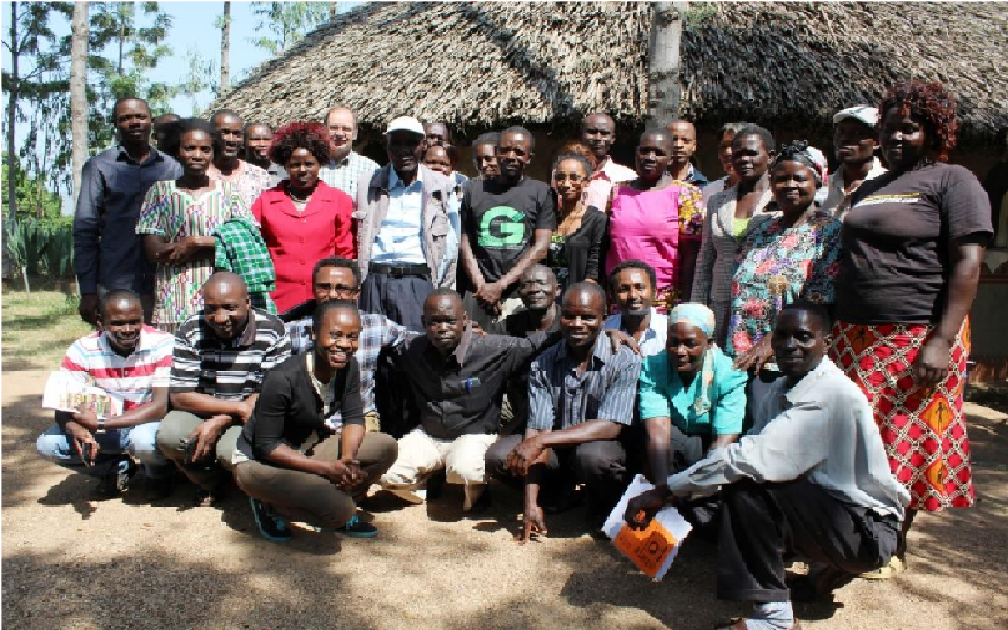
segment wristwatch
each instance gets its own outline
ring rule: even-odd
[[[105,420],[100,417],[97,421],[97,428],[95,433],[100,435],[105,434],[106,430],[105,424]]]

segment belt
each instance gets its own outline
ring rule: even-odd
[[[369,265],[369,273],[383,274],[395,278],[410,277],[414,276],[419,277],[430,278],[430,271],[427,265],[422,263],[402,264],[388,264],[371,262]]]

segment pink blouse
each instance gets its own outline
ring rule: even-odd
[[[612,201],[610,216],[610,242],[606,260],[607,276],[618,263],[631,259],[638,259],[653,267],[656,271],[659,299],[666,290],[677,286],[678,274],[677,261],[681,228],[679,221],[679,197],[681,188],[676,185],[658,190],[640,191],[630,187],[618,187]]]

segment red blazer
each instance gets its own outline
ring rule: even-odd
[[[280,313],[313,297],[312,284],[312,273],[315,263],[321,259],[335,256],[350,259],[356,258],[352,224],[353,203],[350,197],[341,191],[319,181],[304,212],[299,212],[286,193],[286,180],[262,193],[254,202],[251,210],[259,224],[276,272],[276,289],[270,293]]]

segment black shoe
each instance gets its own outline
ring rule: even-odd
[[[170,496],[174,490],[174,480],[170,474],[160,478],[148,478],[146,486],[149,498],[154,501],[164,500]]]
[[[101,499],[110,499],[118,496],[125,492],[129,485],[130,481],[137,471],[137,467],[131,458],[127,457],[111,464],[109,472],[101,478],[96,489],[97,496]]]
[[[268,510],[260,501],[250,498],[249,500],[251,505],[255,521],[262,536],[267,539],[276,542],[286,542],[291,539],[292,534],[284,519]]]
[[[446,471],[442,469],[435,472],[428,478],[425,486],[426,492],[426,498],[428,501],[438,499],[442,494],[446,481]]]

